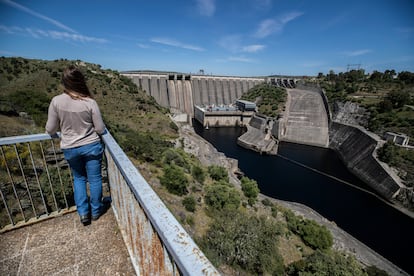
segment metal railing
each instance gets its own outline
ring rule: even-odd
[[[130,256],[137,275],[219,275],[218,272],[167,208],[129,159],[110,134],[106,133],[102,138],[105,145],[105,154],[107,173],[112,201],[112,208]],[[58,146],[58,141],[45,134],[0,138],[0,233],[26,224],[35,222],[63,212],[74,211],[72,176],[69,169]]]

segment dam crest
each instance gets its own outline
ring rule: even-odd
[[[260,77],[248,77],[226,76],[204,75],[188,74],[172,72],[142,71],[128,71],[121,74],[130,78],[134,83],[152,97],[162,106],[170,109],[172,113],[183,113],[188,114],[192,119],[194,116],[194,106],[224,105],[228,105],[232,104],[251,88],[261,83],[270,83],[276,86],[288,88],[293,88],[300,79],[300,78],[284,76]]]

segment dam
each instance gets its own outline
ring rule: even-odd
[[[140,88],[155,99],[157,103],[164,107],[169,108],[172,113],[187,113],[192,119],[194,116],[194,106],[225,105],[229,105],[234,103],[245,93],[256,85],[266,82],[278,86],[288,88],[293,88],[299,80],[299,78],[279,76],[263,77],[250,77],[222,76],[194,74],[188,74],[173,72],[143,71],[128,71],[120,73],[130,79]]]
[[[278,141],[309,145],[326,148],[330,148],[336,151],[349,170],[363,180],[383,198],[406,208],[412,208],[412,203],[401,196],[408,193],[411,197],[413,191],[404,186],[399,178],[384,164],[378,161],[375,155],[376,150],[381,143],[378,139],[371,139],[369,133],[360,131],[353,126],[345,126],[332,120],[326,96],[320,88],[302,86],[300,82],[301,78],[277,76],[259,77],[241,77],[185,74],[179,73],[148,71],[128,71],[121,74],[132,79],[135,84],[156,100],[158,104],[169,109],[174,114],[185,114],[188,122],[197,116],[204,126],[230,126],[245,125],[251,131],[245,135],[238,144],[260,152],[276,154]],[[260,118],[254,114],[241,114],[237,111],[218,111],[209,113],[207,108],[203,111],[203,107],[224,106],[231,106],[245,93],[251,88],[262,83],[269,83],[276,86],[287,88],[288,94],[285,111],[280,118]]]

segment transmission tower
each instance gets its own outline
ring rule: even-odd
[[[361,64],[347,64],[347,72],[349,72],[350,67],[352,70],[352,67],[357,68],[357,70],[360,70]]]

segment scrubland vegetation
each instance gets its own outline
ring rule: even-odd
[[[336,101],[354,101],[367,110],[367,129],[382,137],[385,132],[401,133],[410,137],[410,145],[414,146],[414,73],[405,71],[397,73],[393,70],[387,70],[383,72],[375,71],[369,75],[365,74],[364,70],[352,70],[348,72],[336,74],[332,71],[326,75],[320,74],[316,80],[325,91],[331,105]],[[398,146],[388,142],[378,153],[380,160],[387,163],[399,171],[399,175],[408,187],[414,186],[414,150],[409,150]]]
[[[230,183],[227,169],[216,165],[206,167],[194,156],[184,151],[178,139],[177,127],[168,117],[167,110],[157,105],[154,100],[136,87],[130,80],[111,70],[104,70],[97,65],[76,61],[61,60],[45,61],[2,57],[0,61],[0,136],[7,136],[43,132],[47,114],[47,108],[51,98],[61,92],[60,79],[62,70],[70,64],[77,64],[86,74],[89,86],[100,107],[109,130],[176,217],[193,237],[208,257],[225,275],[381,275],[376,267],[364,268],[355,258],[332,249],[333,237],[327,228],[307,219],[300,217],[268,200],[259,201],[259,190],[256,182],[246,177],[241,178],[241,189]],[[270,87],[260,87],[259,91],[265,91],[262,101],[269,115],[273,116],[285,94]],[[12,118],[15,126],[8,126]]]

